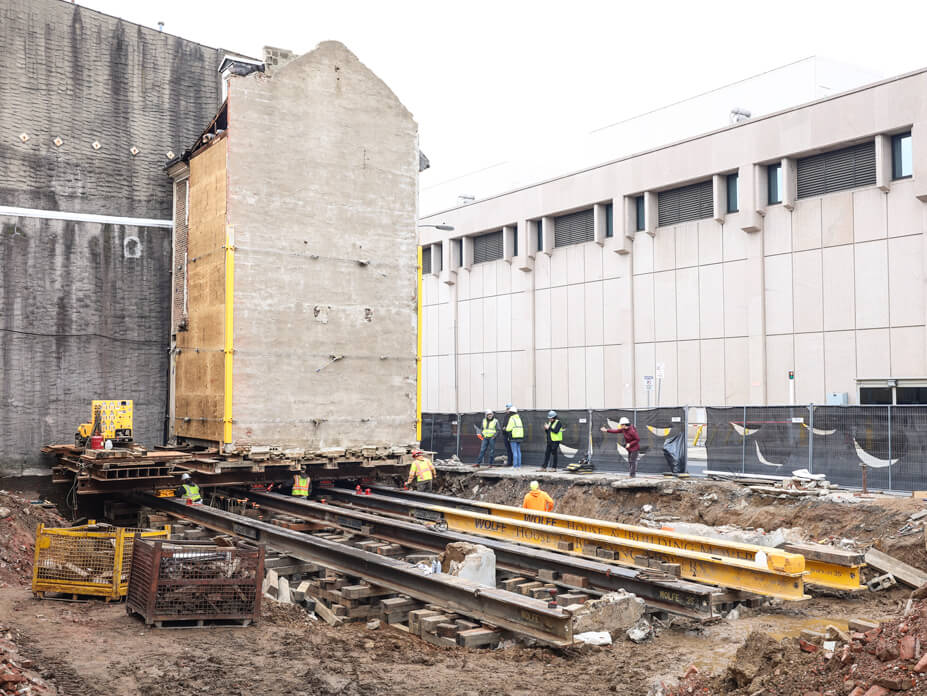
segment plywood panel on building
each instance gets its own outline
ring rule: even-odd
[[[898,378],[913,377],[920,378],[927,375],[927,364],[925,364],[925,330],[923,326],[892,328],[890,332],[891,354],[891,376]]]
[[[795,334],[795,383],[796,403],[823,403],[825,398],[824,340],[822,333]]]
[[[886,195],[879,188],[867,188],[853,192],[853,217],[854,241],[861,242],[884,238],[886,234]]]
[[[852,192],[841,192],[826,195],[821,199],[822,209],[822,243],[824,247],[853,243],[853,207]]]
[[[822,247],[822,203],[820,198],[815,197],[797,201],[792,216],[793,250],[797,252]]]
[[[823,330],[823,305],[822,270],[821,250],[811,250],[792,254],[793,268],[794,308],[794,329],[796,333],[819,331]]]
[[[890,358],[891,354],[889,329],[884,329],[861,330],[856,332],[856,351],[857,357],[856,362],[858,379],[874,379],[887,377],[891,369]]]
[[[923,325],[925,320],[924,297],[924,236],[913,236],[892,238],[888,239],[889,306],[890,322],[891,326],[902,326]]]
[[[697,267],[676,270],[676,321],[678,340],[699,338],[699,275]]]
[[[175,382],[174,431],[178,436],[221,442],[223,435],[224,393],[224,321],[225,293],[226,179],[227,138],[219,138],[198,152],[190,161],[188,258],[193,260],[187,265],[187,330],[177,332],[176,378]]]
[[[856,244],[854,250],[856,321],[856,329],[885,327],[889,325],[889,282],[888,273],[887,242],[883,240]]]
[[[854,331],[841,331],[837,332],[824,332],[825,377],[825,389],[827,393],[834,392],[840,393],[844,392],[849,395],[850,403],[854,403],[857,397],[856,390],[856,335]]]
[[[823,276],[822,280],[824,329],[828,331],[839,330],[847,330],[855,328],[856,318],[854,256],[854,249],[851,244],[822,249]]]
[[[654,340],[659,341],[670,341],[676,339],[676,299],[677,295],[675,271],[653,273],[653,306]]]
[[[764,259],[765,306],[766,314],[766,331],[768,335],[785,334],[791,334],[793,330],[793,305],[792,260],[791,255],[784,255],[769,256]]]
[[[634,333],[635,341],[640,342],[652,341],[654,336],[654,321],[653,274],[634,275]]]

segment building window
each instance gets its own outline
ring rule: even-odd
[[[640,195],[635,198],[635,231],[644,231],[646,228],[644,196]]]
[[[503,258],[503,232],[501,230],[480,235],[473,238],[473,263],[475,264],[500,260]]]
[[[554,247],[560,247],[593,241],[594,237],[594,213],[592,208],[586,210],[559,216],[554,219]]]
[[[613,204],[610,203],[605,205],[605,238],[612,238],[614,234],[613,208]]]
[[[513,225],[512,228],[513,250],[512,256],[517,257],[518,255],[518,230],[517,225]]]
[[[713,217],[713,188],[712,179],[658,193],[658,226],[672,225],[694,220],[709,218]]]
[[[432,257],[431,246],[422,246],[422,274],[424,275],[431,274],[432,270],[431,255]]]
[[[922,405],[927,404],[927,384],[922,380],[893,380],[871,381],[859,384],[859,405]]]
[[[726,176],[726,213],[734,213],[738,212],[738,182],[739,178],[738,173],[733,173]]]
[[[902,179],[911,177],[913,172],[912,147],[911,132],[892,136],[892,176],[894,180]]]
[[[776,163],[768,166],[767,170],[768,176],[768,194],[767,203],[770,205],[782,203],[783,180],[782,163]]]
[[[540,252],[543,251],[544,246],[543,243],[543,224],[541,219],[534,221],[534,225],[536,230],[536,251]]]
[[[461,267],[463,264],[463,238],[453,239],[452,256],[452,263],[453,267]]]
[[[858,187],[875,185],[876,179],[875,148],[873,140],[861,144],[800,159],[797,162],[797,198],[805,198]]]
[[[439,274],[443,269],[443,243],[438,243],[434,245],[436,250],[437,260],[437,267],[432,271]]]

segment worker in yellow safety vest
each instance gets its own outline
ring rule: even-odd
[[[508,433],[513,455],[512,468],[521,468],[522,456],[520,444],[524,437],[524,427],[520,416],[517,409],[513,406],[510,410],[510,416],[506,428]]]
[[[188,472],[181,475],[181,486],[175,491],[176,495],[184,500],[187,504],[202,504],[202,499],[199,488],[192,480]]]
[[[431,492],[433,489],[433,484],[436,474],[436,470],[432,461],[426,457],[422,451],[418,450],[412,452],[413,460],[410,469],[408,478],[405,483],[406,487],[415,480],[415,490]]]
[[[552,464],[552,470],[556,471],[557,467],[559,450],[560,445],[563,439],[564,427],[559,419],[556,411],[552,410],[547,413],[548,419],[544,426],[547,442],[542,470],[547,470],[549,460]]]
[[[310,478],[306,474],[305,468],[294,474],[293,484],[291,491],[291,495],[295,497],[300,497],[307,498],[309,495],[311,483]]]
[[[479,466],[484,461],[484,455],[488,456],[486,463],[490,466],[494,465],[495,439],[499,430],[499,422],[496,418],[492,410],[487,410],[485,414],[479,436],[482,441],[478,457],[475,466]]]

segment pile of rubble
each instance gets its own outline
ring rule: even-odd
[[[18,653],[17,647],[13,642],[11,633],[4,627],[0,626],[0,670],[0,696],[26,695],[33,696],[53,696],[57,693],[56,689],[39,676],[34,670],[33,661],[21,657]]]
[[[26,584],[31,581],[36,529],[40,522],[52,527],[67,526],[52,504],[41,500],[30,500],[6,491],[0,491],[0,586]]]
[[[751,633],[725,671],[715,676],[701,675],[691,668],[676,688],[667,692],[667,696],[730,694],[742,696],[797,693],[806,696],[885,696],[893,692],[927,693],[927,601],[911,600],[902,616],[881,625],[861,620],[850,622],[847,631],[830,625],[824,634],[805,630],[800,637],[776,641],[764,633]]]

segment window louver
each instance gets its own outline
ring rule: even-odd
[[[875,151],[874,141],[797,160],[797,198],[818,196],[837,191],[875,184],[876,178]]]
[[[473,262],[474,264],[499,260],[503,258],[503,235],[502,230],[481,235],[473,239]]]
[[[594,241],[594,216],[592,208],[586,210],[559,216],[554,219],[554,247],[560,247]]]
[[[713,188],[711,179],[705,181],[658,193],[658,226],[666,226],[694,220],[709,218],[713,216]]]

